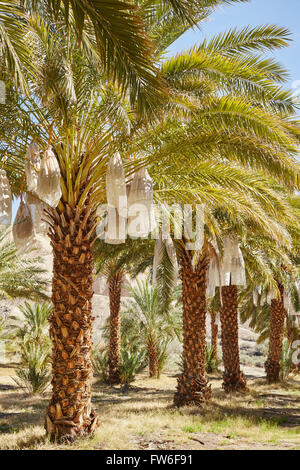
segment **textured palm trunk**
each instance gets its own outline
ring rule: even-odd
[[[183,320],[183,373],[178,377],[177,389],[174,398],[174,403],[177,407],[191,404],[198,405],[211,397],[211,387],[208,385],[206,373],[206,280],[209,261],[208,257],[205,253],[194,269],[192,263],[192,252],[184,250],[182,250],[178,257],[182,282]]]
[[[92,244],[94,239],[95,215],[84,208],[82,212],[78,209],[74,209],[67,205],[62,208],[51,212],[52,226],[49,233],[54,255],[52,292],[53,312],[50,321],[50,335],[52,342],[52,396],[46,414],[45,426],[51,440],[57,439],[61,441],[73,440],[79,437],[92,434],[97,424],[97,416],[91,406],[91,381],[93,373],[91,360],[92,334],[93,259],[92,252]]]
[[[247,389],[246,379],[240,368],[239,349],[238,326],[238,297],[237,286],[233,285],[222,287],[222,305],[220,313],[221,325],[221,332],[222,352],[224,369],[223,380],[223,387],[226,392],[237,391],[243,391]]]
[[[109,290],[110,312],[110,326],[109,349],[109,382],[112,384],[116,384],[120,383],[120,370],[121,348],[121,292],[123,279],[123,275],[121,272],[117,272],[109,281]]]
[[[153,338],[149,337],[147,343],[147,350],[149,366],[149,377],[152,378],[158,378],[159,373],[158,366],[158,354],[157,345]]]
[[[213,351],[213,357],[216,361],[218,358],[218,325],[216,322],[216,314],[217,313],[213,312],[211,314],[211,344]]]
[[[280,381],[280,360],[282,349],[283,340],[284,332],[284,326],[286,314],[283,301],[284,289],[282,285],[278,285],[280,293],[280,299],[272,299],[271,303],[270,312],[270,328],[269,347],[268,358],[265,364],[265,367],[267,378],[268,383],[275,383]]]

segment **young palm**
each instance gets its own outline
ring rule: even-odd
[[[21,255],[17,250],[14,244],[9,240],[6,232],[2,229],[0,232],[0,296],[13,299],[22,298],[36,300],[47,297],[46,292],[49,282],[46,277],[47,272],[42,266],[42,260],[38,257],[28,257],[28,255]]]
[[[178,320],[178,313],[176,309],[171,309],[168,315],[161,311],[161,296],[158,290],[157,286],[151,286],[147,281],[143,282],[137,281],[137,286],[131,289],[132,299],[127,300],[124,307],[124,324],[123,328],[129,331],[129,336],[132,336],[133,340],[142,343],[146,348],[148,357],[149,371],[149,377],[154,378],[158,378],[160,371],[160,357],[165,350],[168,343],[173,339],[180,334],[180,324]]]

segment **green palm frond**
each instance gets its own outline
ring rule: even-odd
[[[81,0],[63,2],[55,0],[48,0],[47,4],[52,9],[55,20],[63,12],[68,29],[74,20],[77,36],[81,41],[86,24],[92,25],[96,41],[98,53],[105,72],[112,81],[119,83],[124,92],[129,92],[131,103],[135,105],[138,111],[144,112],[146,108],[151,109],[153,102],[162,98],[163,84],[156,72],[153,60],[153,47],[147,35],[146,28],[137,6],[130,2],[119,0],[107,2],[100,0],[92,0],[88,2]]]
[[[0,253],[0,296],[14,299],[17,298],[38,299],[47,297],[45,292],[49,282],[45,278],[46,271],[42,266],[42,260],[38,257],[28,257],[28,255],[20,255],[12,242],[8,240],[6,233],[2,230],[0,234],[0,244],[1,248]]]
[[[24,70],[27,69],[27,71],[31,70],[35,67],[32,55],[26,37],[29,31],[25,15],[18,0],[10,0],[9,2],[5,1],[0,1],[0,48],[1,66],[6,68],[7,72],[11,74],[16,84],[19,85],[23,92],[28,92],[27,82],[24,74]]]
[[[257,51],[264,52],[276,49],[287,47],[291,40],[291,34],[288,29],[274,25],[261,25],[254,28],[247,26],[239,30],[237,28],[233,28],[223,33],[221,33],[215,36],[210,40],[205,40],[198,47],[202,49],[224,55],[230,55]]]

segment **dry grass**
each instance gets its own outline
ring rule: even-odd
[[[94,384],[94,405],[100,415],[100,427],[92,439],[82,440],[70,447],[76,449],[232,449],[300,449],[300,377],[293,377],[286,386],[267,386],[263,379],[250,379],[250,393],[226,396],[221,388],[221,377],[216,375],[211,378],[213,393],[212,401],[200,409],[192,407],[178,410],[172,407],[172,399],[176,384],[175,376],[163,375],[159,381],[140,375],[126,395],[117,387],[112,388],[99,384]],[[48,397],[27,397],[8,376],[13,373],[13,369],[0,370],[0,449],[51,449],[64,448],[63,446],[50,444],[45,437],[43,427],[43,417]]]

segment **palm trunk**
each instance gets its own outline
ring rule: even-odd
[[[120,369],[121,347],[121,314],[120,316],[121,308],[121,291],[123,279],[123,275],[121,272],[117,272],[109,281],[109,290],[110,312],[110,326],[109,349],[109,382],[112,384],[116,384],[120,383]]]
[[[217,313],[213,312],[211,314],[211,344],[213,351],[213,357],[216,361],[218,358],[218,325],[216,322],[216,314]]]
[[[66,441],[92,434],[97,424],[97,416],[91,406],[91,380],[93,376],[91,358],[93,316],[92,311],[93,258],[92,253],[92,241],[94,237],[94,230],[95,216],[83,208],[82,212],[69,206],[63,207],[51,212],[52,226],[49,234],[53,250],[54,257],[52,291],[53,313],[50,319],[50,335],[52,342],[52,396],[46,414],[45,428],[51,440],[56,439]]]
[[[221,332],[222,350],[224,370],[223,379],[223,387],[226,392],[237,391],[243,391],[247,389],[246,379],[240,368],[239,349],[238,326],[238,305],[237,286],[233,285],[222,287],[222,305],[220,313],[221,325]]]
[[[283,340],[284,332],[284,326],[286,314],[283,301],[284,289],[282,285],[279,285],[280,295],[280,299],[272,299],[271,303],[270,312],[270,328],[269,347],[268,358],[265,364],[265,368],[267,376],[268,383],[275,383],[280,381],[280,360],[282,349]]]
[[[158,378],[159,371],[158,370],[158,352],[157,345],[154,339],[150,335],[147,339],[147,349],[149,368],[149,378],[154,378],[152,377]]]
[[[194,404],[199,405],[205,400],[209,399],[211,395],[211,387],[208,385],[206,373],[206,280],[209,261],[208,257],[205,253],[195,268],[192,264],[192,252],[182,249],[178,257],[182,282],[183,322],[183,373],[178,377],[177,390],[174,397],[174,405],[179,406]]]

